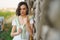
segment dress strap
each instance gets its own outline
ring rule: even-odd
[[[19,20],[17,16],[15,20],[15,21],[18,27],[19,26],[20,26]]]

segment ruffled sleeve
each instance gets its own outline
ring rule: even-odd
[[[16,22],[14,18],[12,21],[12,26],[16,25]]]

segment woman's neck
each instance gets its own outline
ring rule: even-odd
[[[27,15],[19,15],[23,18],[27,17]]]

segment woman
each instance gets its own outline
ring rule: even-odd
[[[33,33],[33,22],[32,18],[29,18],[28,13],[28,6],[26,2],[20,2],[18,5],[16,12],[17,17],[14,19],[13,19],[12,23],[13,27],[12,28],[11,35],[13,38],[13,40],[29,40],[29,35],[32,35]]]

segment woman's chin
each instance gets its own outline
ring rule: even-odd
[[[25,16],[25,14],[21,14],[21,16]]]

